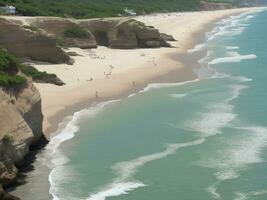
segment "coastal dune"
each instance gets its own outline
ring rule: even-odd
[[[250,10],[247,8],[243,9],[181,13],[159,14],[135,17],[135,19],[144,23],[149,26],[153,26],[161,32],[172,35],[176,41],[171,42],[172,48],[142,49],[132,49],[128,50],[116,49],[112,49],[101,46],[95,49],[87,49],[71,48],[64,50],[67,52],[75,52],[75,56],[70,57],[75,61],[73,65],[62,64],[36,63],[33,65],[39,70],[54,73],[66,84],[60,87],[47,84],[35,84],[41,93],[44,118],[44,132],[49,139],[51,133],[55,132],[57,128],[57,124],[62,121],[64,117],[72,114],[76,111],[101,101],[120,98],[129,94],[140,90],[148,84],[154,82],[180,82],[197,78],[192,69],[196,64],[192,59],[191,64],[185,66],[180,60],[176,59],[176,55],[185,53],[204,37],[204,33],[212,23],[228,16],[240,14]]]

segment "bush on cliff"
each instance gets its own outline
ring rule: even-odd
[[[84,38],[89,37],[89,33],[86,30],[79,26],[73,26],[68,28],[64,31],[64,35],[65,37],[74,38]]]
[[[31,66],[24,65],[20,65],[20,70],[27,76],[32,77],[32,78],[35,82],[44,83],[49,83],[57,85],[64,85],[64,81],[63,83],[55,74],[50,74],[46,72],[41,72],[39,71],[35,68]]]
[[[30,25],[32,26],[24,25],[23,28],[29,30],[33,31],[34,32],[38,31],[38,28],[34,26]]]
[[[24,65],[18,62],[18,61],[14,56],[4,49],[0,47],[0,87],[5,87],[20,86],[27,82],[26,76],[31,77],[34,81],[38,82],[47,83],[51,83],[57,85],[64,85],[64,84],[55,74],[51,74],[44,72],[39,72],[38,70],[31,66]],[[18,73],[21,72],[20,74]]]
[[[16,58],[5,50],[5,49],[0,48],[0,86],[8,87],[9,86],[16,86],[24,84],[26,82],[26,78],[17,74],[19,70],[18,69],[19,64]]]
[[[5,72],[7,72],[12,73],[10,72],[16,73],[18,71],[17,66],[18,66],[18,62],[16,58],[11,54],[9,53],[4,49],[0,48],[0,71]]]

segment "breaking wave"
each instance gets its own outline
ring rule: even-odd
[[[116,164],[112,167],[113,170],[118,177],[110,183],[106,185],[101,187],[97,192],[91,194],[86,200],[104,200],[109,197],[119,196],[126,194],[131,191],[141,187],[145,187],[146,185],[139,181],[134,181],[134,176],[138,170],[140,168],[146,164],[150,162],[164,158],[170,155],[175,154],[178,149],[193,146],[199,145],[205,142],[205,139],[199,139],[191,142],[172,144],[168,144],[164,151],[148,155],[143,156],[130,161],[120,162]]]
[[[79,131],[79,126],[78,126],[81,121],[86,118],[87,119],[96,116],[99,112],[103,111],[106,106],[111,105],[121,100],[111,100],[113,101],[109,101],[101,103],[93,107],[88,108],[75,113],[72,117],[68,117],[68,121],[64,128],[63,129],[58,131],[57,135],[51,138],[50,142],[46,148],[45,156],[49,158],[53,157],[52,158],[51,163],[44,163],[47,165],[52,169],[49,175],[50,188],[49,193],[53,196],[53,200],[59,200],[58,193],[57,183],[59,182],[62,177],[59,174],[58,176],[58,172],[57,168],[60,168],[60,171],[64,169],[61,168],[68,162],[68,158],[61,152],[59,148],[61,144],[71,139],[75,136],[75,133]]]
[[[237,54],[232,56],[226,57],[222,57],[213,59],[212,61],[207,64],[212,65],[223,63],[233,63],[240,62],[244,60],[256,59],[258,57],[254,54],[245,55],[241,55],[237,53],[235,53]]]

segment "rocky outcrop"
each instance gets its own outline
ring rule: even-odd
[[[161,33],[161,38],[167,41],[176,41],[176,40],[172,35],[164,34],[166,33]]]
[[[20,200],[20,199],[11,195],[6,193],[1,186],[0,184],[0,200]]]
[[[5,48],[12,53],[21,58],[28,58],[32,60],[42,61],[56,63],[63,63],[71,61],[69,57],[60,47],[57,46],[55,37],[50,36],[42,31],[33,31],[24,29],[22,26],[10,21],[0,17],[0,46]]]
[[[28,18],[27,25],[24,30],[20,30],[23,34],[28,33],[26,35],[32,34],[31,38],[31,43],[36,43],[32,39],[38,35],[36,41],[42,40],[41,35],[45,36],[43,39],[48,37],[48,35],[52,35],[59,44],[64,47],[76,47],[85,49],[90,48],[96,48],[97,45],[106,46],[110,48],[122,49],[149,48],[168,47],[172,46],[166,41],[176,41],[173,37],[169,35],[161,33],[158,30],[151,26],[147,26],[143,23],[131,18],[115,18],[93,19],[79,20],[69,19],[65,19],[57,17],[34,17],[32,18]],[[50,53],[56,55],[56,53],[41,46],[42,48],[36,52],[44,50],[42,58],[34,55],[28,56],[37,60],[50,60],[51,63]],[[17,39],[19,44],[21,43],[21,37],[16,36],[18,33],[17,29],[22,27],[23,22],[13,21],[12,25],[15,30],[9,29],[14,35],[9,36],[10,41],[12,37]],[[5,44],[7,49],[11,50],[10,46],[14,47],[12,52],[16,52],[17,55],[23,56],[21,52],[25,53],[26,50],[19,50],[20,44],[15,49],[15,45],[9,45]],[[82,37],[75,37],[65,33],[71,29],[74,33],[74,34],[82,30],[86,35]],[[57,60],[53,60],[53,62],[58,62]],[[35,30],[39,31],[31,31],[31,29]],[[40,41],[40,45],[44,43]],[[10,22],[6,20],[5,23]],[[4,32],[3,35],[8,32]],[[0,46],[1,44],[1,38],[0,40]],[[59,56],[55,56],[56,59]],[[45,58],[47,56],[50,58]],[[1,20],[0,25],[1,27]],[[0,35],[1,37],[1,30]]]
[[[57,38],[65,40],[64,41],[64,46],[69,47],[76,47],[85,49],[90,48],[96,48],[97,45],[96,40],[93,34],[88,30],[86,30],[88,35],[88,37],[84,38],[71,37],[67,37],[64,33],[67,29],[78,26],[75,22],[74,20],[65,19],[59,18],[38,18],[31,23],[35,27],[40,28],[46,31],[47,33],[55,35]]]
[[[167,47],[171,47],[162,36],[158,30],[153,27],[147,26],[143,23],[133,19],[93,19],[91,20],[84,20],[80,21],[80,25],[85,28],[91,31],[95,37],[99,45],[103,45],[112,48],[126,49],[141,48],[148,48]]]
[[[235,7],[230,3],[220,3],[212,2],[202,1],[201,0],[200,5],[201,10],[216,10],[231,9]]]
[[[15,182],[17,177],[18,172],[17,167],[19,167],[23,164],[25,157],[30,151],[30,147],[34,145],[40,141],[44,139],[42,130],[42,126],[43,116],[41,110],[41,102],[40,95],[38,91],[30,81],[20,88],[12,89],[6,89],[0,88],[0,160],[0,182],[3,187],[7,186]],[[4,195],[2,188],[0,188],[0,199],[16,199],[8,195]]]
[[[166,34],[161,34],[158,30],[153,27],[147,26],[143,23],[133,19],[123,18],[124,19],[118,18],[95,19],[79,20],[74,20],[58,18],[37,18],[31,21],[31,25],[46,31],[47,33],[52,34],[59,38],[63,40],[63,46],[68,47],[90,48],[94,48],[98,45],[106,46],[112,48],[124,49],[143,48],[148,48],[167,47],[171,46],[165,41],[174,41],[173,37]],[[65,31],[70,28],[78,26],[87,32],[88,36],[84,38],[70,37],[66,37]]]

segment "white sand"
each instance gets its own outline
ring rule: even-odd
[[[173,59],[170,55],[184,52],[194,44],[194,34],[203,31],[207,25],[226,16],[239,14],[249,9],[236,9],[229,10],[206,12],[182,13],[161,14],[136,17],[136,19],[156,27],[162,32],[173,35],[177,41],[171,44],[177,48],[144,49],[126,50],[117,50],[101,47],[91,50],[84,50],[73,48],[66,51],[74,51],[81,55],[72,57],[75,61],[75,65],[69,65],[63,64],[59,65],[47,64],[37,64],[35,65],[39,70],[57,74],[67,85],[59,87],[49,84],[36,84],[41,94],[43,102],[44,122],[44,131],[47,135],[52,131],[51,127],[63,119],[53,120],[53,124],[51,118],[60,112],[68,109],[69,107],[82,102],[92,102],[96,100],[96,91],[99,98],[110,98],[121,94],[133,89],[133,81],[138,85],[142,85],[150,83],[153,78],[159,77],[172,71],[178,73],[180,69],[191,66],[184,66],[178,61]],[[189,73],[187,78],[190,79],[194,78],[193,73]]]

